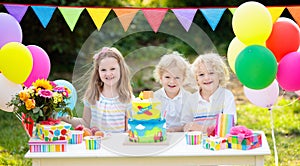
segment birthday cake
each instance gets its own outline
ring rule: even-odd
[[[161,102],[153,100],[153,92],[151,91],[143,91],[139,96],[139,98],[135,98],[132,102],[132,114],[128,121],[129,137],[129,141],[139,143],[148,143],[161,142],[166,140],[166,120],[161,117]]]

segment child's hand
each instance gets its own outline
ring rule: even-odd
[[[196,123],[192,122],[189,123],[187,123],[184,127],[184,132],[195,131],[202,131],[203,128],[204,127]]]

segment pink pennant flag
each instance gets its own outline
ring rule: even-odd
[[[208,22],[212,29],[214,31],[220,20],[223,14],[226,9],[227,8],[210,8],[206,9],[200,9],[200,10]]]
[[[12,4],[4,4],[4,6],[10,15],[11,15],[19,22],[21,21],[27,10],[28,9],[28,5]]]
[[[197,11],[197,9],[172,9],[173,12],[181,24],[185,29],[188,32],[191,25],[193,21],[195,15]]]
[[[166,13],[169,10],[167,9],[157,9],[154,8],[150,9],[142,9],[142,11],[144,15],[151,27],[155,33],[157,32],[164,18]]]

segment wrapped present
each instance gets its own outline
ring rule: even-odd
[[[230,134],[227,135],[228,143],[228,148],[242,150],[248,150],[260,147],[262,146],[262,141],[261,134],[259,133],[254,133],[249,129],[243,126],[236,126],[231,129]]]
[[[221,137],[225,137],[230,131],[230,130],[234,125],[234,115],[232,114],[225,114],[221,113],[223,114],[218,114],[216,120],[216,122],[215,135]]]
[[[44,124],[37,124],[36,127],[37,136],[42,140],[47,141],[66,140],[69,140],[70,136],[70,132],[71,124],[64,122],[60,122],[57,124],[50,124],[52,125]]]
[[[37,137],[31,137],[28,143],[30,152],[66,152],[67,148],[67,140],[61,140],[49,142],[48,141],[44,141],[40,139]]]
[[[99,150],[101,147],[101,136],[86,136],[85,138],[84,136],[86,150]]]
[[[207,149],[215,151],[220,150],[227,149],[228,147],[227,142],[227,138],[217,137],[217,136],[215,137],[203,137],[202,141],[202,145],[204,149]]]

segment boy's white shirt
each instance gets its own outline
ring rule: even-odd
[[[184,105],[191,94],[191,93],[182,88],[180,88],[180,90],[177,96],[172,99],[167,96],[165,91],[164,88],[162,88],[154,92],[154,98],[160,101],[161,101],[162,105],[161,112],[162,117],[164,117],[165,115],[167,126],[167,128],[181,126],[181,122],[180,124],[182,113],[182,109],[184,108],[183,104]]]
[[[235,123],[237,123],[236,107],[235,103],[234,96],[231,91],[222,87],[218,87],[218,89],[210,96],[209,101],[204,100],[198,91],[192,94],[187,101],[187,102],[184,106],[181,119],[181,124],[183,125],[187,123],[192,122],[194,121],[194,117],[201,114],[208,115],[214,115],[220,113],[233,114]],[[217,112],[216,112],[212,110],[221,110]],[[223,97],[219,95],[223,95],[225,97]]]

